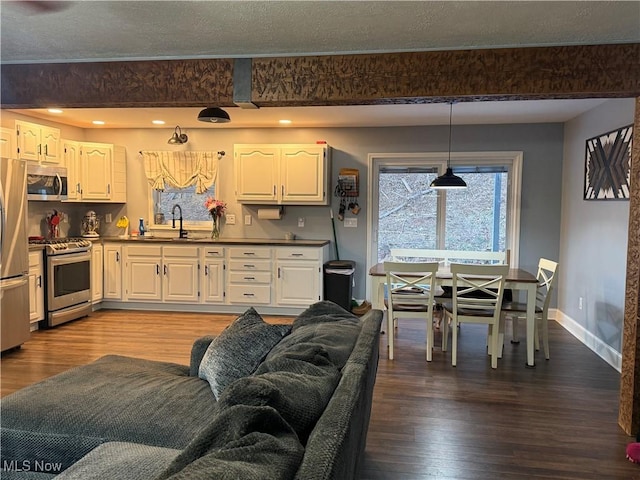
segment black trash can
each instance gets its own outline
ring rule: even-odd
[[[355,271],[355,261],[347,260],[332,260],[324,264],[324,300],[329,300],[339,305],[349,312],[351,311],[353,279]]]

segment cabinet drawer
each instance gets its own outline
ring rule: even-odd
[[[229,296],[229,302],[234,303],[257,304],[267,304],[271,303],[271,294],[270,296],[271,289],[270,285],[230,285],[228,290]]]
[[[224,248],[216,247],[205,247],[203,250],[205,258],[220,258],[224,257]]]
[[[34,267],[38,267],[43,260],[43,256],[42,251],[35,251],[33,252],[29,252],[29,266],[30,268]]]
[[[229,249],[229,254],[230,258],[252,258],[271,259],[271,249],[258,248],[246,247],[233,247]]]
[[[237,259],[233,259],[229,261],[229,270],[233,272],[234,271],[265,271],[270,272],[272,268],[272,264],[271,260],[254,260],[250,258],[245,260]]]
[[[137,245],[126,245],[126,252],[127,256],[148,256],[152,257],[157,258],[161,257],[162,251],[162,247],[159,245],[143,245],[145,246]]]
[[[271,272],[265,271],[266,272],[259,271],[255,272],[247,271],[246,272],[230,271],[229,275],[229,279],[230,283],[250,283],[271,284]]]
[[[167,257],[181,257],[198,258],[198,247],[182,246],[163,246],[163,255]]]
[[[318,260],[320,257],[320,251],[316,248],[277,248],[276,251],[276,259],[289,259],[312,260]]]

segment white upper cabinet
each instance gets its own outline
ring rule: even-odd
[[[256,204],[325,205],[329,204],[330,160],[330,148],[322,144],[300,145],[244,145],[235,145],[234,150],[236,189],[236,197],[239,203]]]
[[[66,140],[62,140],[64,156],[68,177],[68,201],[91,201],[121,203],[126,202],[126,156],[124,147],[116,146],[109,144],[81,142]]]
[[[56,165],[62,163],[62,157],[60,153],[60,131],[59,129],[16,120],[17,157],[29,161]]]
[[[0,130],[0,157],[11,158],[16,158],[15,135],[13,130],[9,128],[2,127]]]

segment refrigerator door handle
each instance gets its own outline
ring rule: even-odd
[[[28,277],[26,276],[22,276],[15,279],[5,280],[4,280],[0,282],[0,288],[1,290],[5,290],[19,287],[24,285],[28,283]]]
[[[6,225],[6,214],[4,194],[2,183],[0,183],[0,253],[4,248],[4,241]]]

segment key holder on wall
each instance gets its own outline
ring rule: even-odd
[[[359,214],[360,208],[357,198],[359,195],[359,170],[350,168],[342,168],[339,172],[338,182],[335,191],[335,196],[340,198],[340,204],[338,218],[342,222],[344,219],[344,214],[347,208],[355,215]]]

